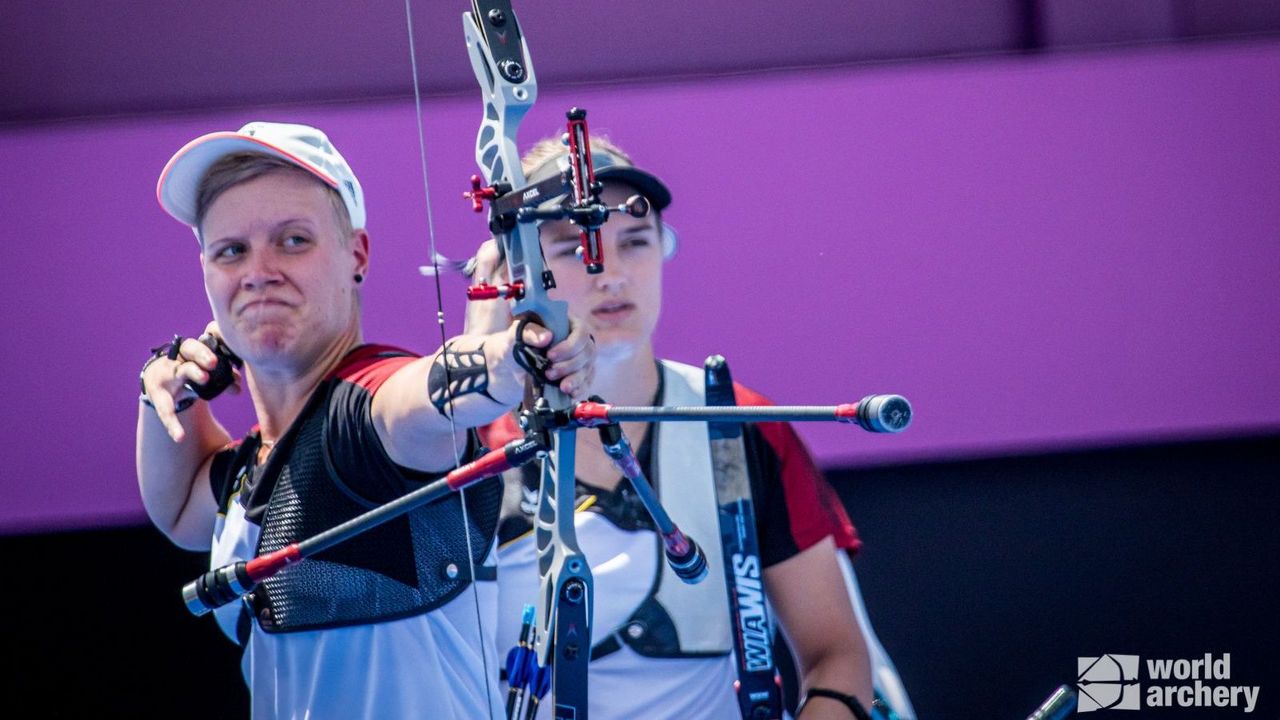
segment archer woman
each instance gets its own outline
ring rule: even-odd
[[[661,542],[632,485],[612,464],[594,431],[577,433],[577,539],[595,577],[588,707],[592,718],[666,718],[731,720],[742,717],[734,689],[737,676],[713,482],[709,469],[691,458],[706,457],[707,427],[700,423],[623,423],[622,429],[670,515],[708,550],[710,581],[687,586],[666,571]],[[780,423],[748,425],[744,433],[764,584],[770,605],[801,669],[802,719],[855,717],[854,705],[871,707],[872,667],[837,555],[856,551],[860,542],[839,501],[791,427]],[[546,222],[540,230],[543,250],[557,283],[551,297],[568,301],[571,314],[584,319],[598,346],[591,394],[627,406],[705,404],[701,369],[655,357],[652,338],[661,311],[663,263],[675,252],[675,236],[662,222],[672,194],[657,176],[636,167],[624,152],[602,138],[592,138],[592,159],[604,203],[615,207],[639,192],[654,210],[640,218],[615,213],[601,229],[605,262],[601,274],[583,273],[578,228],[566,221]],[[532,528],[538,488],[537,471],[508,472],[500,525],[498,650],[504,653],[520,639],[522,607],[538,596],[539,580]],[[530,185],[564,170],[566,150],[558,139],[540,141],[522,161]],[[468,333],[487,332],[510,323],[503,303],[470,303]],[[497,245],[489,240],[477,254],[473,278],[480,283],[501,280]],[[491,448],[520,432],[509,416],[483,432]],[[743,386],[735,386],[738,405],[769,403]],[[543,706],[537,716],[549,718],[553,713]]]

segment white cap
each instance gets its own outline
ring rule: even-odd
[[[250,122],[235,132],[217,132],[201,136],[185,145],[168,161],[157,182],[157,198],[164,209],[179,221],[194,228],[196,223],[197,190],[207,171],[220,159],[233,153],[252,152],[277,157],[310,172],[327,185],[338,191],[348,211],[353,229],[365,228],[366,214],[361,186],[348,164],[322,131],[306,125],[264,122]]]

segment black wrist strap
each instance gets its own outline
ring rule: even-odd
[[[181,335],[175,335],[172,340],[151,349],[149,357],[145,361],[139,374],[140,395],[139,400],[143,405],[154,409],[154,404],[146,393],[143,381],[143,376],[150,365],[161,358],[166,358],[170,360],[176,360],[179,355],[179,349],[184,339]],[[191,407],[195,401],[196,397],[184,397],[175,403],[174,413],[179,413]]]
[[[867,711],[855,696],[839,692],[828,688],[815,687],[809,689],[797,709],[797,717],[801,714],[806,704],[814,697],[825,697],[839,701],[846,706],[857,720],[872,720]]]
[[[200,397],[207,400],[219,394],[232,380],[231,364],[238,368],[242,366],[242,361],[219,340],[211,335],[205,334],[198,339],[218,355],[219,363],[209,383],[205,385],[193,385],[188,382],[188,387]],[[151,349],[150,354],[139,374],[140,392],[139,401],[147,407],[154,408],[154,404],[146,393],[143,376],[150,365],[160,359],[177,360],[180,356],[180,347],[186,338],[180,335],[175,335],[172,340]],[[195,402],[197,398],[193,396],[188,396],[175,401],[174,413],[180,413],[190,408]]]

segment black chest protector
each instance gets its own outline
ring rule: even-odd
[[[493,579],[492,570],[480,567],[492,548],[501,497],[501,483],[493,478],[465,490],[467,533],[463,533],[463,499],[458,493],[394,519],[287,568],[262,583],[249,597],[249,609],[266,632],[292,632],[380,622],[419,614],[438,608],[460,594],[471,580],[472,566],[481,579]],[[331,445],[327,411],[340,381],[332,380],[318,390],[300,417],[280,441],[258,480],[273,484],[262,521],[257,553],[268,553],[328,530],[379,505],[359,495],[341,478],[330,454],[348,451]],[[368,451],[359,454],[369,466],[361,471],[387,475],[408,491],[419,485],[412,472],[398,468],[381,449],[372,455],[386,462],[370,462]]]

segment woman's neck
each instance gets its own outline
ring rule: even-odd
[[[347,354],[362,342],[358,330],[354,335],[332,344],[317,358],[296,372],[285,370],[255,371],[252,366],[246,365],[245,379],[251,395],[263,439],[272,442],[284,434],[301,412],[317,387],[336,369]]]
[[[652,404],[659,387],[659,371],[651,346],[646,346],[623,357],[611,357],[607,350],[598,357],[591,392],[610,404],[632,406],[643,406]],[[577,441],[580,447],[577,457],[576,473],[579,480],[595,489],[614,490],[623,478],[603,450],[597,433],[584,431],[577,434]],[[650,429],[647,423],[622,422],[622,429],[634,449],[638,451]]]
[[[655,357],[651,346],[647,345],[622,357],[610,357],[606,350],[597,359],[591,393],[599,396],[609,403],[617,405],[650,405],[659,387],[659,376]]]

